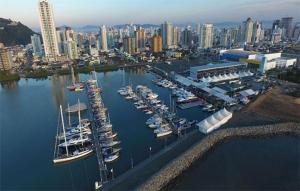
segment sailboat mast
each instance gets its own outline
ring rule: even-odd
[[[78,98],[78,113],[79,123],[80,133],[80,137],[82,141],[82,128],[81,121],[80,108],[80,102]]]
[[[69,127],[71,127],[71,121],[70,112],[69,103],[68,105],[68,109],[69,113],[68,111],[68,117]]]
[[[68,148],[67,143],[65,130],[64,121],[62,109],[62,105],[60,105],[60,110],[62,123],[64,136],[65,142],[66,152],[68,157]]]

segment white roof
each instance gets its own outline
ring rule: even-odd
[[[254,95],[257,93],[251,89],[248,89],[240,92],[239,92],[241,95],[245,97]]]
[[[190,86],[193,82],[193,81],[180,75],[176,75],[175,78],[175,80],[181,84],[186,86]]]
[[[207,118],[198,123],[197,126],[198,126],[200,131],[206,134],[214,130],[215,129],[219,128],[220,126],[224,124],[232,117],[232,113],[228,111],[224,108],[225,109],[220,110]]]

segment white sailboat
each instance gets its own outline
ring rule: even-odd
[[[93,151],[91,147],[85,147],[74,150],[76,151],[70,152],[69,153],[69,149],[67,144],[64,145],[65,150],[65,154],[59,154],[53,159],[53,163],[56,164],[64,163],[79,159],[87,156],[91,154]],[[60,111],[62,127],[63,127],[64,141],[67,142],[66,133],[65,128],[63,114],[62,107],[60,104]]]

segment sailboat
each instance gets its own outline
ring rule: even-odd
[[[84,88],[84,84],[82,83],[76,83],[75,78],[74,71],[73,67],[71,67],[72,83],[72,85],[68,86],[67,87],[68,90],[73,91],[82,91]]]
[[[80,109],[80,102],[78,98],[78,120],[79,124],[77,130],[78,132],[79,130],[79,135],[77,132],[77,136],[71,136],[73,137],[64,142],[59,144],[58,146],[60,147],[64,147],[65,145],[72,146],[78,145],[81,144],[88,142],[91,142],[91,139],[89,135],[85,133],[84,135],[83,132],[83,127],[81,123],[81,118]],[[64,136],[66,136],[69,131],[66,134],[64,131]],[[85,127],[85,131],[86,133],[86,129]]]
[[[64,150],[65,150],[62,155],[60,152],[59,154],[59,150],[57,151],[58,153],[55,153],[56,156],[54,157],[53,162],[55,164],[59,164],[68,162],[82,158],[87,156],[91,154],[93,151],[92,147],[81,147],[77,149],[74,150],[74,149],[71,150],[68,145],[69,144],[64,144]],[[64,141],[67,142],[65,127],[64,122],[63,114],[62,110],[62,106],[60,104],[60,112],[61,120],[63,131],[64,137]],[[58,141],[59,140],[56,140],[56,144]]]

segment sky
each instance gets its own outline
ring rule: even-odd
[[[244,20],[248,17],[252,17],[254,20],[265,21],[272,20],[287,16],[291,16],[300,22],[300,0],[49,0],[53,7],[55,22],[56,26],[66,25],[76,27],[88,25],[99,25],[103,24],[110,25],[130,23],[146,24],[158,24],[164,21],[170,21],[175,24],[194,23],[203,23],[207,22],[216,23],[232,21],[233,22],[240,22]],[[38,3],[39,0],[0,0],[0,17],[7,18],[18,21],[32,28],[39,28]]]

